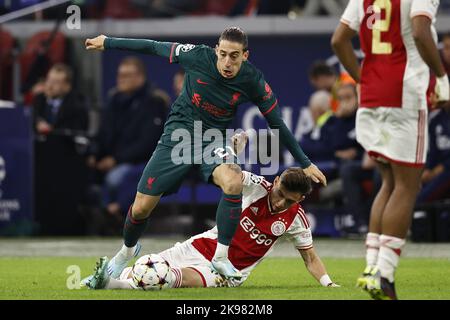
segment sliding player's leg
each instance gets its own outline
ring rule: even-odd
[[[215,287],[232,286],[238,286],[241,282],[229,282],[210,268],[209,262],[200,262],[200,264],[184,267],[170,267],[168,272],[160,272],[157,267],[151,271],[157,273],[158,278],[164,279],[164,284],[162,287],[159,283],[154,285],[145,283],[145,280],[137,281],[137,279],[142,277],[140,268],[128,267],[124,269],[118,279],[111,278],[107,271],[108,257],[102,257],[96,266],[94,274],[86,281],[86,285],[91,289],[99,290],[100,289],[139,289],[152,290],[157,290],[173,288]],[[149,260],[150,255],[142,257]],[[191,260],[190,257],[185,260]],[[151,268],[150,265],[145,267]],[[151,255],[154,257],[158,255]]]

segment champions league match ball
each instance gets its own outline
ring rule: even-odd
[[[169,279],[173,276],[170,270],[170,267],[168,262],[158,255],[154,254],[143,256],[137,260],[133,266],[132,271],[132,278],[136,286],[145,290],[160,290],[168,288],[169,284]]]

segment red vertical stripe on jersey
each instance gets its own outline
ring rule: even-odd
[[[426,119],[425,114],[425,110],[419,110],[418,129],[417,137],[416,156],[416,163],[424,163],[423,154],[424,154],[425,140],[425,124]]]
[[[310,227],[309,222],[304,212],[301,208],[302,207],[299,207],[298,212],[298,214],[303,223],[305,227],[305,228],[309,228]]]
[[[270,191],[272,184],[263,179],[261,182],[261,185],[268,191]]]
[[[173,57],[174,49],[177,43],[174,43],[171,48],[170,56],[169,59],[169,63],[172,64],[173,62]]]
[[[381,32],[381,37],[380,42],[392,44],[392,54],[375,54],[372,50],[372,46],[374,35],[370,25],[374,20],[374,13],[370,8],[376,0],[364,0],[364,9],[365,15],[362,21],[360,31],[360,38],[361,48],[365,55],[361,72],[361,107],[402,107],[403,80],[407,62],[407,53],[403,42],[403,38],[401,32],[401,0],[391,0],[392,7],[390,24],[388,32]],[[386,15],[386,11],[382,8],[381,13],[381,19],[385,19]]]

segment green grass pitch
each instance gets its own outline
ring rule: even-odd
[[[258,300],[262,299],[303,300],[368,300],[368,295],[355,287],[356,279],[364,267],[364,259],[335,259],[327,258],[323,259],[332,278],[343,287],[339,288],[325,288],[320,286],[309,274],[300,258],[271,258],[266,260],[256,268],[244,285],[238,288],[207,288],[177,289],[161,291],[135,291],[105,290],[95,291],[84,288],[77,290],[69,290],[66,283],[69,276],[66,269],[71,265],[78,265],[81,270],[81,278],[89,275],[95,264],[97,258],[9,258],[1,257],[0,262],[0,299],[130,299],[135,300],[139,299],[190,300],[194,299],[235,300]],[[450,278],[448,274],[450,267],[450,259],[422,259],[405,258],[401,260],[396,279],[397,293],[400,299],[450,300]]]

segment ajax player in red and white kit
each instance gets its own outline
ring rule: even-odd
[[[168,288],[185,287],[204,287],[239,286],[247,279],[251,272],[272,250],[276,242],[283,238],[289,239],[301,255],[309,272],[322,286],[339,287],[329,277],[321,260],[314,249],[310,225],[303,209],[299,204],[312,189],[311,181],[303,172],[301,168],[289,168],[274,180],[273,184],[267,181],[264,177],[243,171],[242,175],[243,183],[243,196],[242,211],[239,225],[230,246],[229,253],[230,262],[244,275],[241,279],[225,279],[211,268],[211,263],[217,243],[218,232],[217,227],[192,237],[182,243],[178,243],[158,255],[170,264],[171,274],[165,280]],[[98,266],[93,278],[87,285],[94,289],[140,289],[132,279],[132,267],[124,269],[119,279],[111,279],[106,271],[107,261]]]
[[[367,266],[362,277],[358,279],[358,285],[369,292],[374,299],[397,299],[394,284],[394,275],[410,224],[413,209],[420,184],[420,179],[426,158],[428,133],[427,128],[427,101],[426,92],[429,84],[430,70],[436,75],[437,81],[434,95],[439,104],[449,100],[449,81],[440,59],[436,44],[437,36],[433,25],[439,4],[439,0],[350,0],[332,39],[333,49],[343,65],[349,73],[360,85],[360,107],[357,114],[356,125],[357,140],[376,161],[382,177],[382,186],[372,205],[369,232],[366,239],[366,256]],[[358,32],[360,44],[365,56],[361,67],[354,53],[351,40]]]

